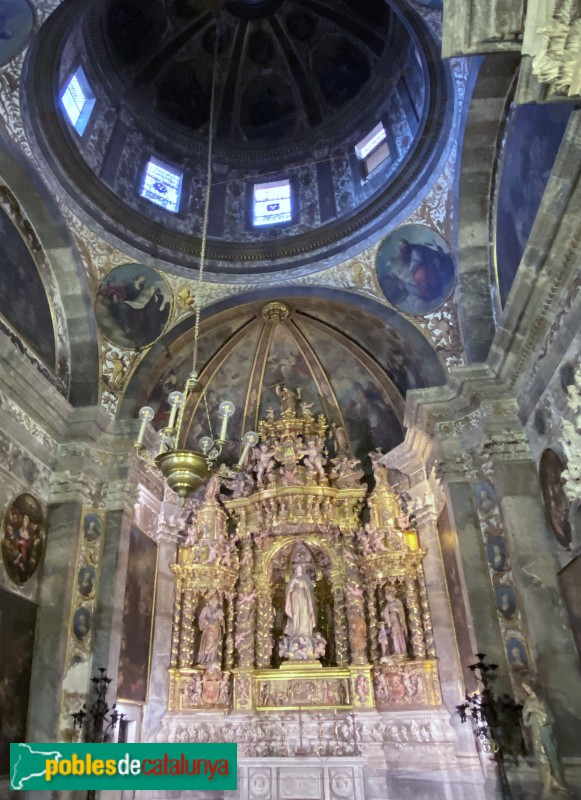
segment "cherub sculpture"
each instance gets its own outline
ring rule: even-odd
[[[307,440],[307,447],[303,450],[304,460],[304,464],[307,468],[309,472],[316,472],[321,480],[325,479],[324,465],[326,464],[326,460],[323,455],[322,446],[317,437],[314,437]]]
[[[336,483],[338,488],[354,488],[358,486],[364,474],[362,470],[357,468],[360,464],[359,460],[355,458],[351,459],[345,455],[341,454],[331,460],[333,467],[331,473],[331,477]]]
[[[266,442],[262,442],[259,447],[255,448],[253,453],[256,467],[256,481],[258,487],[263,483],[265,477],[268,478],[275,468],[274,451]]]
[[[315,658],[324,658],[325,654],[327,642],[319,631],[314,633],[313,642],[314,654]]]

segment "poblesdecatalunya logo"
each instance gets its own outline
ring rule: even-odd
[[[237,788],[237,745],[232,743],[192,744],[72,744],[51,743],[47,744],[21,743],[10,745],[10,789],[15,790],[57,790],[146,789],[233,790]]]

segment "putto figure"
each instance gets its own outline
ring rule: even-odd
[[[304,457],[304,464],[307,468],[309,472],[317,473],[321,482],[325,481],[326,479],[324,468],[326,461],[322,453],[323,448],[321,443],[316,438],[312,438],[307,441],[307,448],[303,451]]]
[[[254,451],[254,455],[256,466],[256,480],[257,486],[261,485],[265,477],[268,477],[273,471],[275,467],[274,452],[264,441]]]

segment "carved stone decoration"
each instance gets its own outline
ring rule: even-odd
[[[542,50],[533,57],[532,70],[541,82],[551,84],[555,93],[570,97],[581,95],[581,9],[578,0],[556,0],[552,16],[548,25],[540,31],[544,36]]]
[[[214,710],[227,710],[230,706],[231,697],[230,674],[222,671],[218,668],[195,671],[189,675],[178,676],[172,673],[173,685],[171,690],[174,700],[174,708],[181,711],[209,709]]]
[[[429,660],[421,662],[401,662],[396,660],[388,659],[386,663],[375,667],[373,671],[373,682],[376,708],[388,708],[393,705],[436,704],[440,701],[436,662]]]
[[[562,443],[567,462],[567,466],[562,475],[564,482],[565,493],[571,502],[581,501],[581,367],[577,367],[574,374],[574,383],[567,388],[567,403],[573,420],[563,419],[563,438]]]

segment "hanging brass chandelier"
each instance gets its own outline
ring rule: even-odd
[[[219,437],[215,440],[210,436],[201,437],[198,450],[187,449],[187,431],[184,427],[184,415],[190,397],[205,390],[198,376],[198,352],[202,289],[205,262],[211,191],[212,165],[219,31],[219,14],[217,14],[209,122],[207,172],[207,183],[202,230],[199,271],[194,301],[195,315],[192,370],[182,391],[172,391],[168,398],[171,410],[167,426],[158,431],[160,443],[157,455],[153,457],[143,443],[147,426],[156,415],[152,407],[146,406],[140,409],[141,426],[135,448],[140,458],[158,468],[170,488],[183,500],[204,483],[227,442],[228,421],[235,411],[235,405],[229,400],[221,401],[218,410],[221,420]],[[243,450],[239,460],[233,469],[242,470],[250,449],[258,442],[258,434],[249,430],[242,440]],[[204,399],[210,433],[211,427],[206,398]]]

